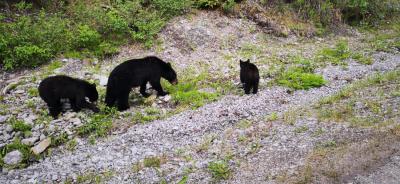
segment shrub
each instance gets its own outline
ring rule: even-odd
[[[100,34],[95,30],[91,28],[87,25],[81,25],[79,26],[78,27],[77,34],[75,39],[76,47],[83,49],[81,48],[93,49],[97,47],[97,46],[100,42]]]
[[[24,132],[26,131],[30,131],[32,127],[30,125],[26,124],[25,123],[25,122],[21,120],[17,120],[14,116],[13,118],[10,118],[9,122],[11,123],[13,130],[18,131]]]
[[[211,173],[213,177],[214,178],[218,180],[224,179],[225,180],[229,178],[231,174],[231,171],[227,163],[228,162],[222,161],[218,161],[216,162],[210,162],[208,168]]]

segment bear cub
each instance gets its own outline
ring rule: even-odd
[[[252,93],[255,94],[258,92],[259,78],[259,72],[257,66],[252,63],[250,63],[250,60],[244,61],[240,60],[240,80],[243,85],[243,86],[245,92],[245,94],[250,94],[251,89],[253,90]]]
[[[123,111],[129,108],[129,101],[128,103],[129,94],[132,88],[140,86],[140,93],[145,97],[151,96],[146,91],[146,85],[148,82],[151,84],[152,88],[156,90],[158,96],[163,96],[169,93],[163,91],[160,81],[161,76],[172,84],[177,84],[177,76],[170,63],[167,63],[158,58],[154,56],[148,56],[148,57],[137,59],[132,59],[124,62],[114,68],[109,76],[108,81],[105,101],[106,105],[110,107],[116,104],[119,111]]]
[[[82,108],[86,108],[90,109],[94,112],[99,112],[99,110],[94,103],[98,100],[98,93],[96,89],[96,85],[80,79],[77,79],[62,75],[52,76],[44,79],[40,84],[38,89],[40,97],[47,103],[49,110],[50,115],[55,119],[57,119],[62,110],[62,104],[61,100],[68,99],[71,105],[71,108],[76,112],[80,111]],[[90,102],[85,101],[87,96]]]

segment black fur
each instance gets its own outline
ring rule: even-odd
[[[116,67],[111,73],[108,80],[107,88],[106,97],[105,101],[106,105],[110,107],[117,103],[118,110],[122,111],[129,108],[128,98],[132,87],[136,87],[140,86],[140,93],[145,97],[151,96],[146,92],[146,85],[149,81],[152,87],[152,88],[156,90],[158,95],[161,97],[169,93],[163,91],[160,81],[161,77],[162,77],[169,81],[170,83],[175,84],[177,83],[177,78],[176,73],[171,66],[171,64],[165,62],[158,58],[154,56],[151,56],[139,59],[134,59],[126,61]]]
[[[258,69],[255,64],[250,63],[250,60],[244,61],[240,60],[240,79],[244,89],[245,93],[246,94],[250,94],[251,89],[253,89],[252,93],[255,94],[258,92],[259,78],[259,73]]]
[[[98,99],[98,93],[95,84],[90,84],[89,82],[82,80],[69,77],[67,76],[60,75],[56,76],[53,76],[46,78],[40,83],[39,88],[39,94],[42,99],[47,103],[49,110],[51,116],[56,119],[62,110],[62,106],[61,99],[68,99],[71,104],[71,108],[76,112],[80,111],[83,108],[88,108],[95,112],[99,112],[99,110],[93,102],[96,102]],[[88,97],[91,103],[86,101],[85,97]]]

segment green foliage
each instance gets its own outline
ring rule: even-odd
[[[172,97],[172,99],[176,104],[186,106],[188,105],[194,108],[197,108],[203,105],[207,102],[212,101],[217,99],[218,95],[219,94],[199,91],[198,87],[202,86],[200,84],[202,81],[207,79],[207,77],[204,73],[195,77],[188,77],[183,79],[177,85],[173,85],[163,82],[165,87]]]
[[[101,113],[94,114],[85,124],[77,129],[78,136],[79,135],[83,136],[87,135],[90,136],[90,135],[98,137],[104,137],[110,131],[113,126],[113,119],[116,115],[118,111],[114,108],[102,107],[101,112]]]
[[[9,123],[11,124],[14,131],[20,131],[22,132],[29,131],[33,128],[29,125],[27,123],[26,125],[24,121],[16,119],[17,118],[13,117],[9,119]]]
[[[143,162],[144,166],[147,167],[155,167],[159,168],[161,164],[161,159],[158,157],[148,157],[144,159]]]
[[[325,84],[326,82],[321,75],[315,74],[313,73],[314,69],[316,66],[312,64],[309,60],[301,58],[295,58],[295,60],[294,64],[284,71],[278,76],[277,81],[280,85],[286,86],[293,89],[297,90],[302,89],[307,90],[311,88],[318,87],[319,87]]]
[[[208,168],[212,175],[214,179],[220,180],[222,179],[224,180],[229,179],[229,178],[231,174],[231,170],[229,167],[227,162],[225,161],[218,161],[214,162],[210,162],[208,166]]]
[[[55,137],[52,137],[51,140],[51,145],[52,147],[56,147],[61,145],[67,142],[68,140],[68,134],[64,132],[59,135]]]
[[[335,46],[334,48],[325,48],[321,50],[317,56],[317,60],[321,61],[322,62],[328,62],[334,65],[346,65],[347,63],[343,62],[347,59],[351,57],[351,52],[348,46],[348,42],[346,41],[339,41]]]
[[[4,164],[3,159],[6,154],[15,150],[19,150],[22,154],[22,160],[21,165],[15,166],[12,167],[17,167],[24,168],[31,158],[35,158],[35,156],[31,153],[30,148],[30,146],[22,144],[19,139],[15,139],[13,142],[7,145],[0,149],[0,167],[3,167]]]
[[[0,65],[3,69],[10,70],[23,67],[36,67],[49,61],[54,57],[64,53],[72,53],[76,56],[92,57],[96,56],[102,58],[117,53],[117,47],[132,41],[136,41],[143,42],[147,47],[151,47],[156,35],[163,27],[168,19],[181,14],[191,7],[191,0],[159,0],[149,1],[148,6],[140,0],[124,1],[120,0],[108,2],[101,0],[95,1],[74,1],[73,3],[51,2],[44,2],[39,4],[42,8],[37,15],[31,13],[38,10],[33,10],[34,5],[23,2],[15,4],[15,12],[0,14]],[[3,21],[6,19],[11,21]]]
[[[231,13],[233,11],[236,4],[237,3],[233,0],[228,0],[222,4],[223,11],[226,13]]]
[[[360,53],[356,53],[352,55],[352,58],[356,60],[358,62],[362,64],[369,65],[371,65],[373,62],[372,58],[369,56],[364,56],[364,55]]]
[[[220,6],[221,4],[220,0],[195,0],[194,4],[195,4],[196,7],[201,8],[215,8]]]
[[[384,0],[380,1],[372,0],[348,0],[338,1],[334,0],[322,1],[317,1],[297,0],[290,4],[293,8],[297,9],[304,18],[313,20],[316,22],[322,23],[324,26],[337,24],[343,20],[350,24],[373,24],[382,20],[394,17],[400,12],[400,2],[396,0]]]
[[[28,95],[31,97],[37,97],[39,93],[37,88],[35,87],[28,89]]]

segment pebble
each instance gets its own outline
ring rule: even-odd
[[[14,151],[7,153],[3,159],[5,164],[12,165],[19,164],[22,160],[22,153],[18,150],[14,150]]]

